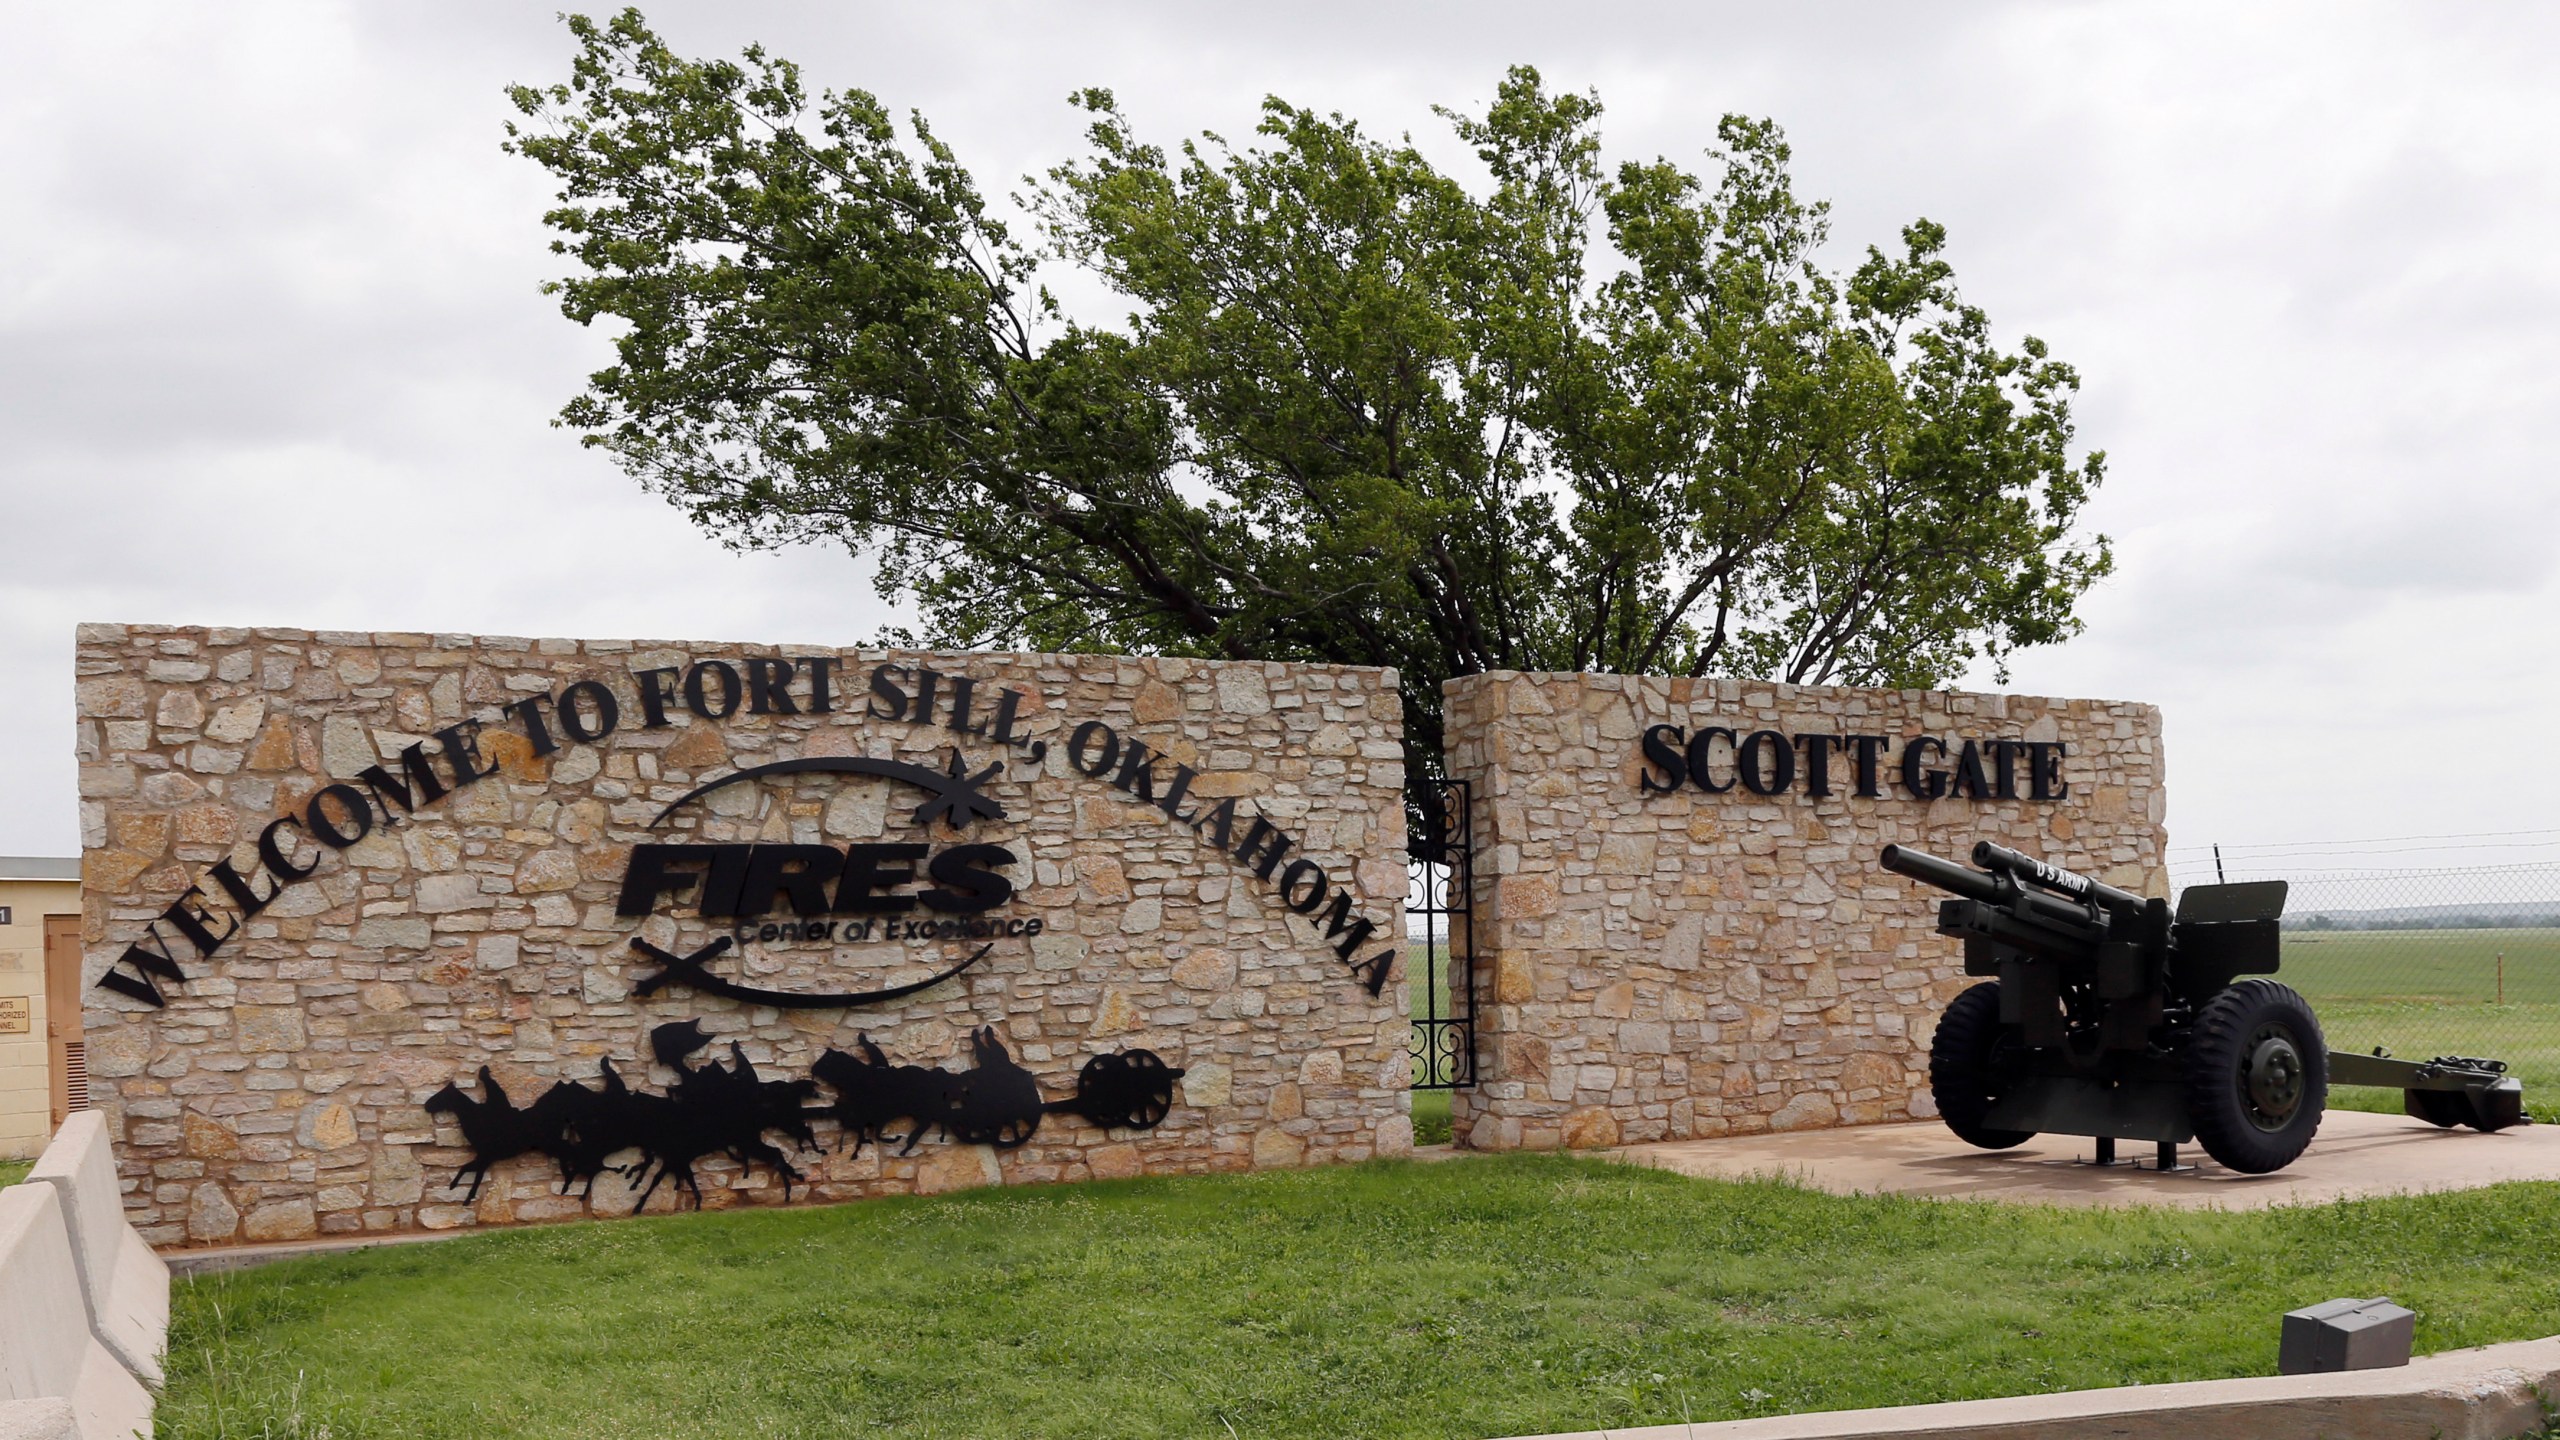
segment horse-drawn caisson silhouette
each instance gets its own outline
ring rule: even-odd
[[[558,1081],[529,1107],[517,1108],[487,1065],[478,1069],[479,1099],[449,1082],[425,1102],[426,1110],[452,1118],[474,1154],[450,1182],[472,1201],[494,1165],[523,1154],[543,1154],[559,1166],[561,1193],[576,1185],[590,1199],[597,1177],[620,1173],[637,1192],[635,1214],[668,1179],[701,1206],[696,1164],[724,1153],[745,1169],[762,1162],[782,1179],[786,1199],[803,1176],[771,1135],[804,1152],[817,1147],[816,1119],[832,1119],[856,1154],[865,1142],[907,1154],[933,1130],[956,1142],[1012,1149],[1027,1142],[1048,1113],[1076,1113],[1105,1128],[1151,1129],[1169,1114],[1173,1085],[1185,1072],[1144,1049],[1093,1056],[1081,1069],[1073,1098],[1044,1103],[1035,1077],[1014,1061],[991,1026],[970,1035],[971,1068],[956,1071],[894,1063],[864,1034],[855,1055],[829,1048],[813,1065],[811,1079],[766,1080],[734,1039],[729,1064],[692,1062],[714,1039],[696,1020],[659,1025],[649,1033],[652,1056],[677,1077],[663,1094],[633,1090],[608,1059],[600,1062],[600,1088]],[[811,1104],[822,1084],[835,1095],[827,1104]],[[607,1163],[626,1152],[637,1157],[624,1165]],[[908,1126],[903,1137],[887,1133],[902,1120]]]

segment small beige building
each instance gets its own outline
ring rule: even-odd
[[[80,950],[81,905],[80,862],[74,858],[0,856],[0,1159],[21,1159],[38,1155],[65,1113],[88,1105],[82,1026]]]

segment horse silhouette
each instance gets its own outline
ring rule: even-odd
[[[1001,1149],[1013,1149],[1027,1142],[1038,1126],[1045,1110],[1035,1077],[1012,1059],[991,1027],[982,1027],[971,1034],[973,1068],[960,1073],[945,1123],[946,1130],[963,1144],[989,1144]]]
[[[544,1122],[515,1107],[486,1064],[478,1069],[478,1078],[485,1098],[476,1100],[450,1081],[428,1098],[423,1107],[431,1114],[451,1114],[474,1153],[470,1161],[458,1169],[448,1188],[460,1188],[465,1175],[473,1177],[464,1204],[473,1203],[491,1168],[502,1161],[546,1148]]]
[[[629,1099],[642,1160],[635,1177],[646,1177],[633,1213],[643,1208],[658,1186],[671,1177],[700,1207],[702,1198],[694,1166],[714,1154],[727,1153],[744,1169],[761,1160],[782,1179],[786,1203],[801,1175],[781,1149],[762,1138],[768,1129],[781,1129],[808,1149],[816,1143],[802,1109],[817,1087],[810,1080],[763,1082],[739,1045],[732,1041],[733,1067],[690,1065],[688,1059],[711,1041],[697,1020],[658,1026],[651,1033],[651,1052],[678,1077],[664,1096],[632,1095]]]
[[[903,1118],[914,1122],[898,1153],[911,1153],[918,1141],[934,1126],[946,1124],[958,1078],[943,1070],[922,1066],[893,1064],[866,1033],[858,1039],[859,1057],[830,1047],[811,1067],[816,1080],[835,1091],[837,1099],[823,1112],[835,1118],[857,1155],[866,1140],[884,1147],[893,1142],[884,1134],[890,1123]]]
[[[555,1084],[527,1112],[542,1124],[541,1149],[558,1163],[561,1172],[560,1193],[566,1194],[571,1186],[580,1185],[582,1198],[592,1199],[594,1182],[604,1173],[628,1174],[631,1168],[606,1164],[611,1155],[640,1146],[630,1092],[608,1057],[600,1060],[601,1091],[566,1081]]]

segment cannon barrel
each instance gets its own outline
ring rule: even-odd
[[[2018,882],[2129,916],[2141,913],[2147,902],[2143,897],[1989,841],[1981,841],[1974,848],[1972,857],[1977,867],[2013,876]]]
[[[1880,863],[1885,869],[1965,898],[1988,903],[1997,901],[2001,890],[1994,877],[1922,851],[1899,845],[1887,845],[1881,852]]]

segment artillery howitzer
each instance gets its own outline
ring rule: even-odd
[[[1964,940],[1964,973],[1990,979],[1959,994],[1943,1013],[1931,1047],[1930,1084],[1939,1112],[1955,1135],[1978,1147],[2008,1149],[2044,1132],[2098,1137],[2100,1161],[2111,1161],[2116,1138],[2158,1143],[2162,1168],[2175,1167],[2175,1146],[2194,1138],[2220,1164],[2245,1173],[2271,1173],[2296,1159],[2317,1132],[2330,1083],[2401,1088],[2409,1113],[2443,1128],[2461,1123],[2490,1132],[2523,1122],[2521,1085],[2496,1061],[2446,1056],[2423,1062],[2327,1051],[2318,1020],[2298,992],[2268,977],[2279,969],[2285,881],[2189,887],[2172,907],[1985,841],[1973,848],[1975,870],[1898,845],[1883,849],[1883,868],[1952,893],[1940,906],[1938,932]]]

